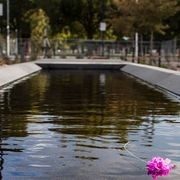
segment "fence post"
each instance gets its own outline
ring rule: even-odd
[[[158,67],[161,67],[161,42],[159,42],[159,44],[158,48],[159,46],[158,51]]]

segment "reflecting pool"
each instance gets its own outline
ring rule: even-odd
[[[2,179],[43,179],[94,180],[135,179],[142,180],[152,179],[146,173],[144,161],[147,161],[154,156],[158,156],[170,158],[176,166],[176,167],[166,179],[179,180],[180,174],[180,103],[174,100],[161,92],[155,90],[117,71],[71,71],[44,71],[29,78],[6,88],[0,90],[0,128],[0,175]],[[124,147],[128,141],[127,152]]]

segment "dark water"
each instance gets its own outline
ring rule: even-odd
[[[78,71],[52,71],[48,72],[43,72],[17,84],[0,91],[0,139],[1,137],[0,148],[1,176],[5,179],[85,179],[95,180],[96,179],[139,179],[152,179],[146,175],[145,164],[143,160],[147,161],[153,156],[160,156],[170,158],[176,166],[167,179],[180,179],[180,104],[165,95],[138,82],[133,79],[118,72]],[[128,142],[127,149],[137,156],[136,159],[124,149],[124,145]]]

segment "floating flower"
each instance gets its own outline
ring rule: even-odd
[[[169,174],[170,170],[171,170],[175,167],[173,166],[175,165],[171,164],[171,160],[167,158],[165,159],[164,159],[160,157],[153,157],[152,160],[148,161],[147,163],[147,167],[148,175],[151,175],[153,179],[154,180],[156,180],[158,176],[167,176]]]

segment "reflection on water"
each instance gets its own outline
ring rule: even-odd
[[[0,156],[1,176],[5,179],[40,179],[114,179],[148,179],[145,170],[145,165],[140,161],[132,157],[125,151],[123,147],[126,142],[129,142],[128,149],[142,159],[147,160],[156,155],[167,157],[173,160],[177,167],[171,174],[170,179],[177,179],[180,175],[180,152],[179,154],[180,143],[179,139],[180,133],[180,106],[178,102],[173,101],[161,93],[150,88],[119,72],[97,71],[52,71],[48,72],[43,72],[27,80],[6,89],[0,91],[0,129]]]

